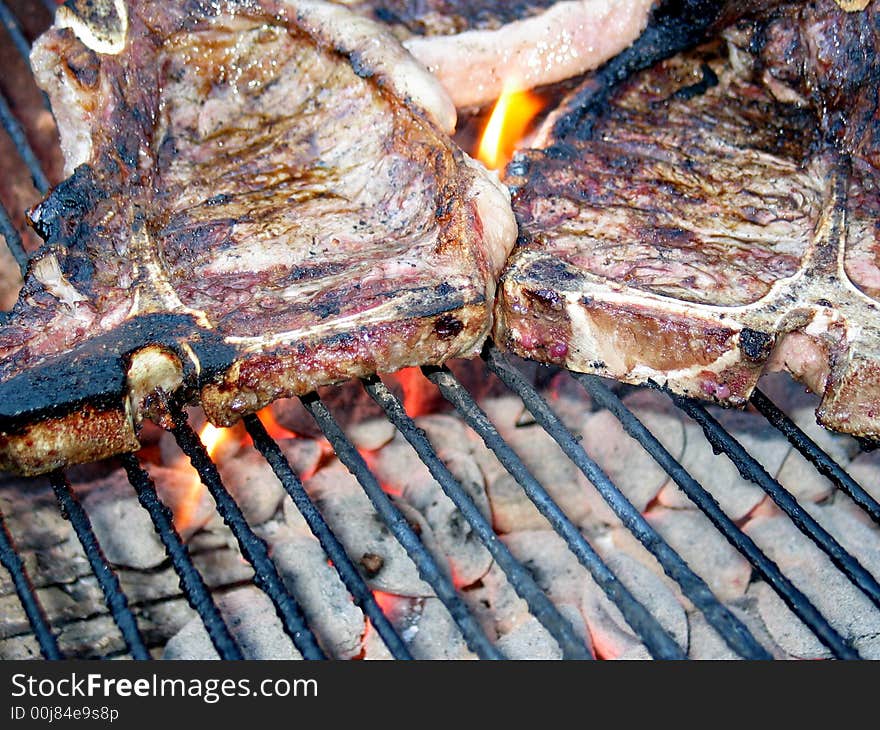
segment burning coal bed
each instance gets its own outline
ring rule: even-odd
[[[585,392],[566,374],[555,375],[543,389],[551,404],[621,490],[776,658],[824,658],[828,653],[712,525],[607,411],[594,408]],[[647,658],[647,651],[618,612],[478,436],[443,404],[433,386],[415,370],[389,380],[437,451],[506,544],[600,658]],[[356,383],[332,391],[329,404],[385,490],[450,577],[490,638],[509,658],[560,658],[560,648],[511,588],[498,567],[413,450]],[[456,659],[472,657],[452,619],[380,519],[358,482],[343,466],[298,401],[282,401],[260,415],[415,658]],[[675,409],[664,394],[646,389],[625,389],[624,401],[688,470],[710,490],[725,512],[765,551],[865,658],[880,658],[880,613],[778,509],[758,487],[742,479],[730,461],[713,453],[699,426]],[[206,425],[200,433],[226,484],[257,533],[268,543],[273,560],[329,656],[342,659],[386,659],[391,655],[345,587],[266,461],[253,448],[243,429],[218,430]],[[505,438],[623,582],[692,658],[731,658],[735,656],[539,425],[533,422],[519,399],[489,386],[479,402]],[[217,657],[204,627],[183,596],[160,541],[121,468],[108,462],[70,470],[70,477],[155,656],[170,659]],[[148,430],[141,458],[237,640],[248,658],[297,659],[268,598],[251,584],[253,574],[194,471],[169,434]],[[125,656],[124,645],[70,524],[62,517],[46,481],[6,478],[0,487],[0,505],[64,652],[72,657]],[[880,575],[880,528],[811,466],[758,413],[712,410],[725,426],[873,575]],[[763,380],[764,391],[876,497],[880,497],[880,452],[862,453],[854,440],[825,432],[814,424],[814,398],[782,376]],[[0,574],[0,659],[36,657],[40,652],[6,572]]]

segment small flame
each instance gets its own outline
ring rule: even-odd
[[[186,533],[193,524],[196,512],[201,497],[202,485],[200,479],[194,475],[190,486],[181,494],[173,512],[173,523],[178,533]]]
[[[522,84],[516,78],[510,77],[505,82],[501,95],[495,105],[484,130],[478,149],[477,158],[490,169],[500,170],[510,161],[517,146],[521,141],[531,123],[544,106],[540,97],[522,88]]]
[[[276,440],[285,439],[298,438],[298,434],[290,430],[279,423],[274,415],[272,408],[268,406],[257,412],[257,416],[268,433],[270,437]]]
[[[199,433],[199,437],[209,457],[214,458],[219,448],[228,436],[227,429],[219,428],[207,421]]]
[[[179,533],[186,533],[194,522],[204,488],[200,479],[194,471],[191,484],[179,497],[173,513],[173,523]],[[199,433],[199,437],[208,455],[213,459],[222,445],[232,437],[230,429],[218,428],[207,421]]]

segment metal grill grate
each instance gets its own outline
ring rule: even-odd
[[[489,345],[482,356],[487,366],[524,405],[538,423],[588,479],[633,536],[657,559],[658,563],[734,652],[749,659],[771,658],[749,629],[723,604],[589,456],[574,435],[511,360]],[[631,594],[501,435],[464,385],[447,368],[423,368],[423,373],[485,443],[620,612],[654,658],[683,659],[684,652],[651,612]],[[859,658],[855,649],[761,549],[724,512],[708,491],[676,460],[600,378],[571,373],[597,405],[610,411],[722,534],[836,658]],[[363,386],[417,453],[505,574],[509,583],[560,646],[566,658],[591,658],[590,650],[542,590],[527,567],[514,558],[399,401],[377,377],[363,382]],[[489,639],[447,575],[385,492],[371,470],[317,394],[300,399],[338,456],[357,479],[383,521],[451,615],[470,649],[482,658],[504,658]],[[173,435],[198,472],[255,574],[254,583],[270,597],[287,634],[305,658],[325,657],[293,594],[286,589],[263,540],[253,532],[183,413],[178,413]],[[396,659],[412,658],[406,643],[381,609],[366,582],[309,496],[287,459],[255,415],[244,419],[247,431],[325,551],[339,577]],[[730,458],[745,478],[757,484],[875,605],[880,607],[880,583],[799,505],[795,499],[698,403],[670,395],[676,406],[701,426],[714,449]],[[199,614],[221,659],[239,659],[243,655],[172,523],[170,511],[160,501],[150,478],[133,453],[121,457],[130,483],[153,522],[190,605]],[[103,553],[87,516],[62,472],[50,479],[62,512],[69,518],[104,594],[108,608],[134,658],[149,658],[149,652],[118,580]],[[824,476],[853,499],[875,523],[880,523],[880,505],[759,391],[752,403]],[[0,514],[0,561],[10,574],[28,620],[45,658],[56,659],[62,655],[15,545]],[[0,96],[0,120],[41,193],[49,183],[8,100]],[[0,206],[0,232],[24,271],[28,255],[6,209]],[[0,17],[16,49],[26,57],[27,42],[8,6],[0,0]]]

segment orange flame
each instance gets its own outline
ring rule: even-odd
[[[195,516],[201,495],[202,485],[199,479],[194,477],[192,483],[180,497],[179,501],[176,506],[173,512],[173,524],[178,533],[186,533],[195,521]]]
[[[544,106],[543,101],[535,94],[523,89],[517,78],[509,78],[505,82],[502,92],[494,107],[484,130],[478,149],[477,158],[490,169],[502,169],[510,161],[517,146],[521,141],[531,123]]]
[[[179,533],[185,533],[194,523],[202,492],[204,488],[198,475],[194,473],[191,484],[180,497],[173,511],[173,523]],[[213,459],[216,455],[220,447],[232,437],[231,430],[219,428],[207,421],[199,433],[199,437],[208,455]]]
[[[271,408],[268,406],[257,412],[257,416],[270,436],[275,440],[282,439],[298,438],[298,434],[281,425],[276,419]]]
[[[251,440],[242,426],[238,424],[231,428],[219,428],[207,421],[199,432],[199,437],[209,457],[214,460],[226,453],[228,449],[234,451],[238,446],[250,444]],[[179,495],[173,510],[173,522],[178,532],[184,533],[194,524],[204,488],[199,477],[193,472],[192,484]],[[267,432],[274,439],[296,438],[297,434],[279,424],[270,408],[266,407],[257,413]]]
[[[208,455],[213,459],[222,443],[229,437],[227,429],[219,428],[207,421],[199,433],[199,437]]]

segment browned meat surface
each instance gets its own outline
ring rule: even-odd
[[[85,461],[136,446],[137,424],[146,414],[162,420],[169,394],[198,396],[212,421],[226,425],[277,398],[310,391],[321,384],[476,353],[489,330],[496,279],[516,232],[506,191],[483,168],[469,160],[439,128],[454,125],[454,110],[432,77],[377,26],[337,6],[319,2],[172,3],[162,0],[118,2],[111,18],[93,17],[95,6],[83,0],[84,14],[63,13],[33,49],[33,65],[57,112],[69,177],[30,213],[46,242],[32,264],[11,321],[0,329],[0,465],[37,473],[71,461]]]
[[[863,436],[880,437],[880,245],[876,130],[878,103],[880,19],[875,2],[864,11],[846,14],[831,0],[781,7],[770,19],[741,23],[725,32],[725,39],[670,59],[632,78],[586,114],[569,104],[544,128],[542,148],[519,155],[507,170],[521,237],[500,284],[495,335],[499,343],[522,355],[636,383],[654,381],[682,393],[733,405],[744,405],[763,370],[785,368],[824,397],[817,417],[827,427]],[[572,96],[582,103],[593,82]]]
[[[595,68],[630,45],[645,27],[655,0],[473,0],[335,0],[362,14],[388,25],[414,55],[438,76],[458,107],[480,106],[499,97],[506,79],[514,77],[524,89],[557,82]]]

